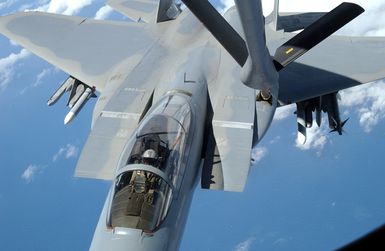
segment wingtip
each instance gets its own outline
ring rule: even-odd
[[[13,19],[16,18],[16,17],[24,14],[24,12],[12,12],[14,13],[9,13],[5,15],[0,16],[0,27],[2,27],[2,28]]]
[[[362,6],[359,5],[359,4],[347,2],[342,3],[345,4],[346,4],[351,6],[355,8],[355,11],[358,11],[356,12],[361,14],[366,11],[365,10]]]

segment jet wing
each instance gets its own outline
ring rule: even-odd
[[[0,32],[12,40],[16,42],[52,64],[56,66],[89,86],[95,86],[98,91],[103,91],[107,82],[116,78],[119,73],[113,71],[113,69],[119,69],[123,65],[137,63],[145,53],[151,46],[155,40],[148,28],[147,24],[139,23],[117,22],[101,20],[90,20],[86,18],[37,12],[26,12],[14,14],[8,16],[0,17]]]
[[[332,36],[317,46],[280,72],[279,83],[280,81],[279,99],[283,104],[298,102],[351,87],[385,78],[385,37],[356,37]]]
[[[76,177],[80,177],[97,179],[110,180],[114,179],[114,173],[122,151],[132,133],[134,132],[138,124],[141,114],[103,111],[97,120],[88,138],[80,156],[76,167],[75,174]]]

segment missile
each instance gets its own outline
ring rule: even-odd
[[[90,97],[94,97],[95,88],[91,88],[87,87],[80,97],[73,106],[70,111],[66,116],[64,120],[64,123],[65,125],[69,123],[73,120],[83,107],[90,98]]]
[[[322,98],[326,101],[327,113],[328,113],[329,127],[331,129],[335,129],[340,122],[340,116],[338,107],[337,94],[338,93],[333,93],[326,95]]]
[[[67,105],[69,108],[73,108],[74,106],[80,98],[82,94],[83,94],[87,87],[81,81],[77,80],[75,80],[75,82],[71,91],[69,99]]]
[[[322,119],[321,110],[322,109],[316,108],[316,122],[319,128],[321,125]]]
[[[316,118],[316,122],[319,128],[321,126],[322,118],[322,113],[321,115],[322,109],[322,96],[315,98],[315,108]]]
[[[337,97],[338,99],[338,93],[336,92],[324,96],[322,99],[326,101],[328,117],[329,121],[329,128],[332,130],[329,132],[338,132],[339,135],[342,135],[343,131],[343,127],[346,123],[348,119],[344,120],[346,121],[341,122],[339,109],[338,102]]]
[[[69,76],[55,92],[49,99],[47,102],[47,105],[50,106],[54,105],[61,97],[64,93],[70,91],[75,81],[75,79],[71,76]]]
[[[306,134],[306,123],[305,118],[306,116],[304,107],[302,103],[297,103],[297,113],[296,111],[297,117],[297,124],[298,128],[297,133],[297,139],[298,143],[303,144],[307,143],[306,142],[307,137]]]
[[[311,128],[313,124],[313,120],[312,107],[308,104],[307,104],[304,109],[305,111],[305,122],[306,128]]]

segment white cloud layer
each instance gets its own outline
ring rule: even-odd
[[[291,104],[293,105],[288,105],[281,107],[277,108],[275,112],[274,119],[276,121],[284,120],[284,119],[288,118],[288,117],[293,115],[296,110],[296,108],[295,104]]]
[[[20,91],[20,95],[22,95],[26,93],[29,89],[38,87],[40,85],[44,82],[44,78],[51,74],[54,70],[54,68],[50,67],[52,68],[47,68],[42,70],[36,77],[36,78],[35,82],[31,85],[24,88]]]
[[[31,86],[35,87],[39,86],[43,82],[42,80],[47,76],[53,72],[53,68],[46,68],[48,69],[44,69],[36,76],[36,80],[35,83]]]
[[[21,177],[26,183],[30,183],[33,179],[35,175],[36,171],[37,173],[38,167],[35,165],[29,165],[26,169],[22,174]]]
[[[96,12],[95,17],[95,19],[100,20],[108,18],[111,14],[112,14],[113,10],[110,6],[106,5],[102,7]]]
[[[235,247],[234,251],[249,251],[253,242],[255,241],[255,237],[250,237],[250,238],[240,243]]]
[[[354,109],[359,117],[359,121],[365,132],[370,132],[381,120],[385,118],[385,80],[374,83],[362,85],[342,91],[341,92],[341,98],[340,105],[347,108],[354,108]]]
[[[65,155],[66,159],[70,158],[74,158],[77,157],[79,149],[75,146],[68,144],[67,147],[66,153]]]
[[[71,1],[65,0],[51,0],[50,2],[42,5],[36,8],[31,10],[26,10],[29,11],[43,11],[53,13],[68,15],[73,15],[79,13],[83,8],[92,4],[94,0],[75,0]]]
[[[1,59],[0,60],[0,90],[4,90],[13,78],[14,76],[15,69],[15,65],[23,59],[29,56],[31,54],[27,50],[23,49],[18,53],[12,53],[6,57]]]
[[[297,140],[295,146],[300,149],[303,150],[315,150],[318,156],[322,155],[322,151],[327,143],[328,143],[328,139],[327,134],[328,136],[328,130],[324,127],[319,127],[315,125],[311,128],[307,129],[307,139],[305,144],[302,144],[299,142]]]
[[[257,147],[253,149],[251,157],[252,157],[252,165],[254,165],[261,161],[268,153],[268,149],[265,147]]]
[[[0,10],[5,8],[9,8],[10,7],[18,1],[19,0],[8,0],[4,2],[1,2],[0,5]]]
[[[223,6],[217,7],[217,10],[222,14],[226,12],[227,10],[233,6],[234,6],[234,1],[232,0],[220,0],[220,2],[221,2]]]
[[[74,158],[78,156],[79,149],[75,146],[71,144],[67,144],[65,147],[61,147],[58,151],[52,158],[52,162],[56,162],[59,158],[63,158],[67,159]],[[21,177],[26,183],[30,183],[34,178],[35,177],[37,172],[43,172],[45,168],[45,166],[43,166],[39,165],[39,166],[31,164],[24,171],[21,176]]]
[[[60,157],[64,156],[65,159],[74,158],[76,158],[78,154],[79,150],[77,147],[71,144],[67,144],[65,147],[61,147],[56,154],[53,155],[52,160],[54,162],[56,162]]]

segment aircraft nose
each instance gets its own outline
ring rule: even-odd
[[[169,238],[169,234],[167,229],[160,229],[156,232],[152,234],[143,233],[142,231],[134,229],[121,229],[117,228],[113,231],[100,231],[99,233],[95,233],[95,235],[90,248],[90,251],[103,251],[107,250],[122,251],[164,251],[168,250]]]

